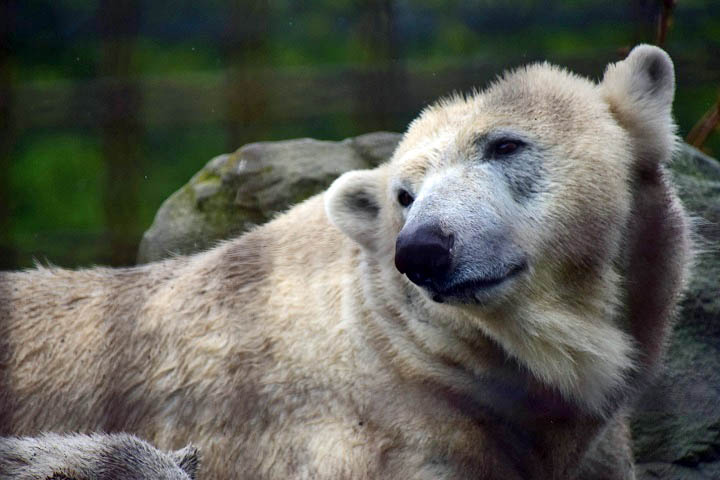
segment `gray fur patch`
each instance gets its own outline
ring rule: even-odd
[[[199,453],[197,448],[191,445],[188,445],[182,449],[169,453],[169,455],[181,469],[187,473],[192,479],[196,478],[199,465]]]
[[[133,380],[136,351],[133,347],[138,337],[137,328],[138,318],[147,298],[147,291],[132,289],[124,290],[122,286],[139,284],[139,279],[148,273],[141,267],[114,271],[116,286],[116,298],[128,297],[107,306],[103,327],[106,331],[104,338],[109,344],[101,350],[112,353],[110,358],[98,359],[106,364],[105,379],[114,379],[107,382],[108,388],[100,393],[104,401],[102,424],[102,431],[107,432],[131,431],[137,428],[141,419],[152,408],[153,400],[143,396],[131,400],[123,386],[132,384]],[[119,375],[127,375],[122,380]]]
[[[507,130],[500,130],[486,133],[478,137],[475,141],[481,161],[490,163],[497,171],[501,172],[508,186],[515,201],[522,202],[532,197],[545,189],[543,161],[543,156],[535,142],[519,132]],[[494,144],[506,138],[510,140],[516,140],[521,144],[516,152],[499,157],[494,155],[492,148]]]
[[[169,480],[195,480],[197,471],[198,461],[196,448],[189,446],[176,452],[166,453],[131,435],[125,434],[95,434],[91,435],[73,434],[62,435],[49,433],[38,437],[10,438],[0,438],[0,478],[10,480],[52,479],[57,480],[131,480],[146,479]]]
[[[517,159],[517,162],[508,162],[500,167],[503,175],[509,187],[514,200],[521,202],[527,200],[536,195],[544,189],[544,179],[542,161],[541,157],[533,152],[528,152]]]
[[[269,257],[264,247],[272,244],[272,240],[263,230],[254,230],[229,243],[225,251],[225,260],[218,267],[220,282],[215,288],[224,290],[220,293],[235,296],[241,295],[266,280],[269,274],[270,263],[268,259]]]
[[[5,366],[10,365],[13,354],[11,342],[7,333],[9,330],[8,326],[10,319],[10,313],[11,307],[10,303],[12,286],[9,274],[0,271],[0,334],[0,376],[0,435],[9,434],[12,418],[12,413],[15,409],[17,399],[12,391],[8,368]]]
[[[359,191],[346,195],[345,202],[349,208],[355,211],[363,212],[370,217],[375,217],[379,214],[380,208],[376,201],[370,197],[367,193]]]

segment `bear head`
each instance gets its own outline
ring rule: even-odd
[[[368,264],[373,264],[383,289],[437,317],[451,317],[460,328],[481,328],[538,376],[570,396],[581,396],[597,410],[633,362],[633,342],[622,328],[615,328],[616,311],[623,302],[623,266],[635,202],[637,178],[661,178],[676,141],[671,109],[674,90],[673,62],[659,47],[639,46],[623,61],[608,66],[602,82],[596,83],[546,63],[531,65],[503,75],[485,90],[446,98],[425,109],[409,127],[390,162],[373,170],[348,172],[336,180],[324,197],[329,220],[360,246]]]

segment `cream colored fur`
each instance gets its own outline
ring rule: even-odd
[[[326,192],[303,203],[263,227],[209,251],[136,268],[70,271],[52,268],[0,274],[0,434],[32,435],[42,431],[129,431],[166,450],[192,442],[203,451],[202,478],[294,479],[387,478],[430,479],[633,478],[624,413],[631,399],[661,362],[665,338],[686,277],[691,255],[688,221],[664,172],[675,139],[670,110],[674,82],[671,59],[656,47],[640,46],[626,60],[611,66],[599,85],[549,65],[535,65],[509,73],[481,93],[439,101],[412,123],[391,162],[375,170],[347,173]],[[394,269],[395,239],[405,223],[428,217],[460,232],[482,233],[482,226],[502,222],[512,242],[528,256],[528,271],[496,288],[486,303],[438,302]],[[513,164],[483,160],[478,146],[484,135],[521,135],[529,147]],[[416,196],[413,206],[403,210],[396,201],[398,188],[410,188]],[[466,241],[465,251],[478,246]]]

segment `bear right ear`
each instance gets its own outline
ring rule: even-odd
[[[639,45],[633,49],[625,60],[609,65],[606,70],[600,87],[613,115],[616,119],[631,135],[640,167],[648,167],[669,161],[676,141],[675,134],[676,129],[671,113],[675,84],[673,63],[668,54],[660,48],[649,45]]]
[[[325,194],[325,208],[328,218],[337,228],[366,249],[373,251],[377,248],[376,241],[380,223],[380,213],[386,180],[385,169],[381,167],[371,170],[361,170],[348,172],[336,179]]]
[[[177,465],[181,469],[186,473],[191,480],[196,480],[199,464],[199,456],[198,449],[192,445],[188,445],[180,450],[169,452],[169,455]]]

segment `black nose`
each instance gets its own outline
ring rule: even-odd
[[[415,284],[425,286],[432,284],[443,277],[449,270],[451,266],[451,253],[454,242],[454,235],[443,233],[437,225],[430,224],[421,226],[407,231],[401,231],[396,242],[395,265],[399,272],[405,274]]]

